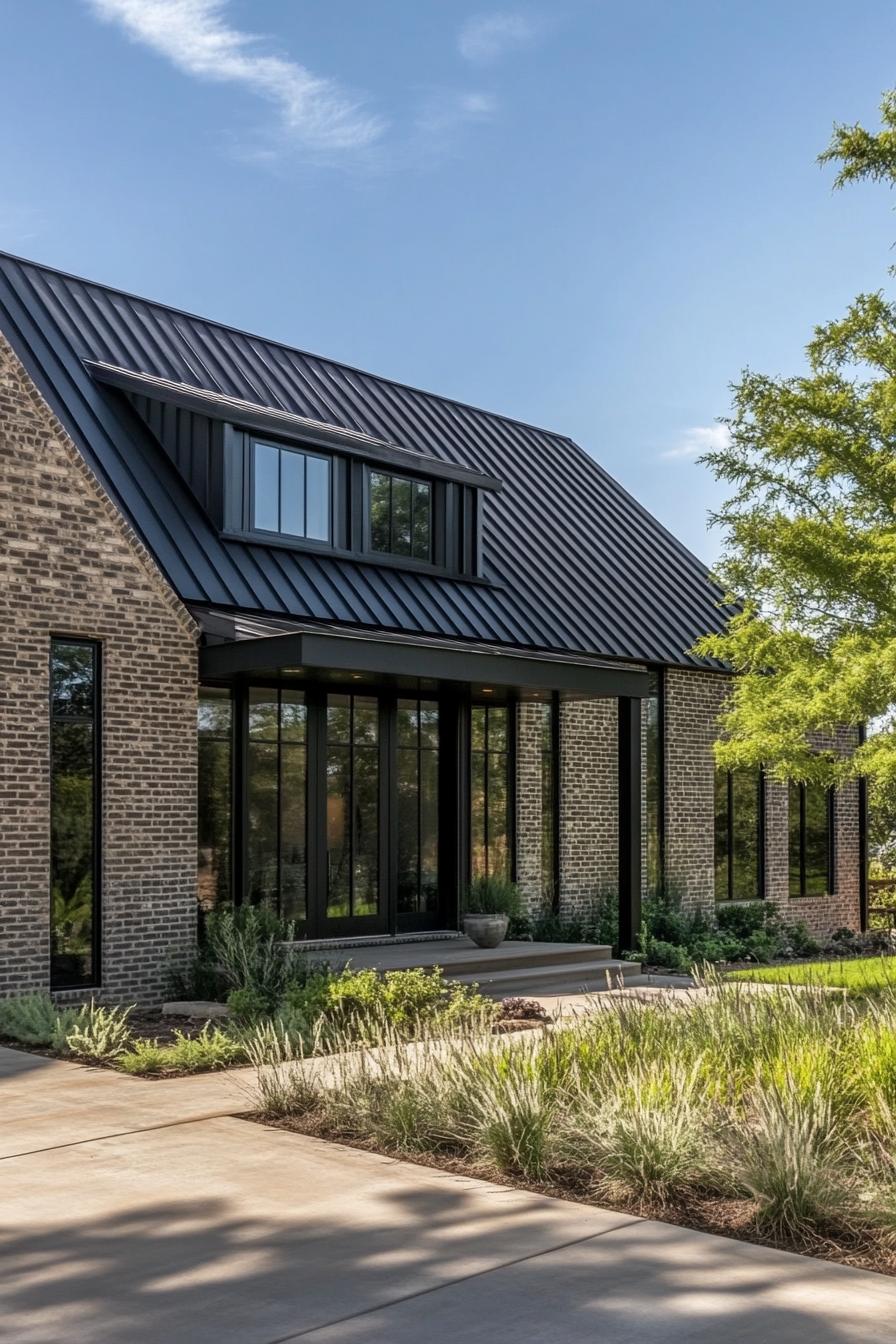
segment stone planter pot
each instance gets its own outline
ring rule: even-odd
[[[463,925],[464,933],[478,946],[482,948],[495,948],[505,939],[509,921],[507,915],[487,914],[466,914],[463,919]]]

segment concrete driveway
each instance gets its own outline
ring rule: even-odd
[[[0,1285],[0,1340],[33,1344],[275,1344],[307,1338],[312,1344],[486,1342],[490,1344],[654,1344],[764,1344],[872,1344],[893,1340],[896,1280],[647,1221],[518,1192],[250,1124],[226,1113],[247,1107],[241,1082],[225,1075],[150,1083],[0,1049]]]

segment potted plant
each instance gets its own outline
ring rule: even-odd
[[[516,884],[505,878],[496,876],[487,876],[474,879],[467,892],[464,904],[463,927],[465,934],[478,946],[484,948],[497,947],[505,939],[510,918],[519,914],[521,905],[520,893]]]

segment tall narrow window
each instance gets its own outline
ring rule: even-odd
[[[437,913],[439,891],[438,834],[439,706],[434,701],[398,699],[396,740],[398,869],[397,890],[397,908],[400,913]]]
[[[541,805],[541,885],[542,899],[553,907],[558,899],[559,814],[558,805],[559,700],[555,694],[550,703],[539,704],[540,726]]]
[[[715,776],[715,895],[717,900],[755,900],[763,895],[763,808],[764,788],[761,772],[745,770],[727,771],[717,769]]]
[[[284,688],[279,690],[251,687],[249,694],[248,745],[247,772],[248,828],[247,860],[249,900],[255,901],[270,900],[285,919],[302,920],[306,915],[306,707],[302,691]]]
[[[252,472],[251,508],[252,528],[294,537],[325,541],[330,541],[331,493],[331,461],[326,457],[257,441],[252,444],[251,468]]]
[[[511,877],[510,767],[510,746],[511,720],[509,707],[494,705],[473,705],[471,711],[471,869],[472,877],[487,876]]]
[[[649,694],[645,703],[644,743],[645,763],[645,810],[646,876],[648,892],[655,893],[661,890],[663,882],[664,786],[664,758],[662,670],[649,672]]]
[[[326,725],[327,829],[327,915],[328,919],[376,915],[379,910],[379,708],[377,698],[334,694],[327,697]]]
[[[833,843],[834,791],[817,785],[791,781],[788,788],[789,870],[789,896],[796,897],[824,895],[834,890],[834,866]]]
[[[233,705],[229,688],[203,687],[199,692],[198,717],[197,899],[202,910],[208,910],[232,901],[232,773]]]
[[[372,470],[369,474],[369,546],[371,551],[427,561],[432,559],[432,504],[430,483]]]
[[[100,975],[100,853],[99,846],[100,780],[99,730],[100,726],[100,648],[95,641],[53,639],[51,643],[51,820],[50,879],[51,987],[60,988],[98,985]]]

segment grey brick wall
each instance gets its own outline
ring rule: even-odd
[[[174,596],[140,542],[115,509],[28,378],[6,342],[0,338],[0,813],[3,817],[0,874],[0,995],[49,986],[49,647],[53,633],[97,639],[103,647],[103,875],[103,996],[152,1003],[161,993],[162,969],[170,955],[182,959],[195,940],[196,680],[197,638],[192,619]]]
[[[665,681],[665,855],[667,880],[690,908],[714,909],[714,742],[729,683],[723,675],[669,669]],[[596,891],[618,888],[617,703],[613,700],[563,702],[560,719],[560,911],[569,917],[582,910]],[[858,785],[849,784],[835,798],[835,891],[822,897],[790,898],[788,892],[787,789],[770,781],[766,790],[766,896],[788,921],[803,920],[815,935],[825,935],[838,926],[858,927],[860,875]],[[517,786],[517,877],[531,909],[541,900],[540,857],[541,781],[534,707],[521,704],[518,711]],[[836,739],[841,750],[848,751],[856,745],[856,734],[844,730]]]
[[[618,708],[616,699],[562,702],[560,713],[560,913],[569,916],[586,907],[589,898],[599,891],[618,887]]]
[[[534,914],[546,900],[542,888],[542,820],[543,812],[541,744],[541,704],[521,702],[516,707],[516,818],[515,825],[516,847],[516,879],[527,909]]]

